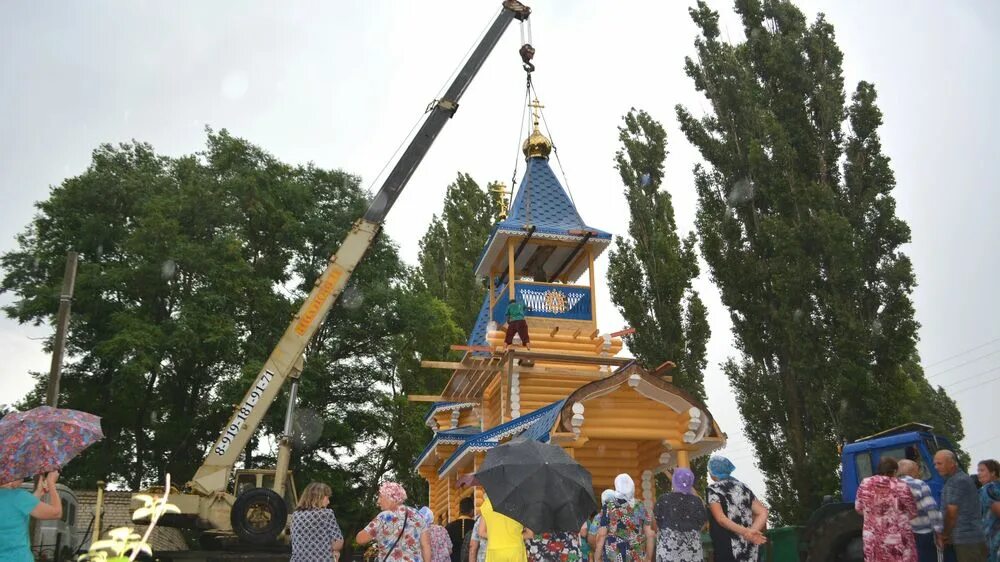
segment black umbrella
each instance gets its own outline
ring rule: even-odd
[[[565,531],[578,532],[584,521],[599,507],[594,496],[591,474],[574,460],[560,447],[531,440],[517,440],[495,447],[488,452],[484,463],[476,475],[476,479],[485,489],[495,511],[516,520],[536,533]]]

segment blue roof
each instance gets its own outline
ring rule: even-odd
[[[426,456],[434,447],[438,442],[445,442],[460,443],[480,433],[480,428],[473,426],[466,426],[437,432],[422,452],[418,456],[413,466],[418,466],[422,463]]]
[[[488,330],[488,325],[490,321],[489,300],[489,293],[484,296],[482,304],[475,323],[471,331],[467,341],[467,345],[472,346],[490,346],[486,338]],[[490,354],[483,352],[472,352],[471,354],[475,356],[485,356]],[[496,290],[497,295],[506,288],[499,286]]]
[[[585,224],[572,201],[555,176],[545,158],[530,158],[519,189],[509,211],[508,217],[496,226],[501,229],[512,230],[522,230],[532,225],[536,227],[536,232],[564,235],[571,235],[571,231],[592,231],[596,234],[592,237],[611,239],[611,234],[593,228]]]
[[[486,450],[498,445],[501,439],[518,435],[542,442],[548,442],[551,430],[557,420],[565,400],[560,400],[532,412],[478,434],[468,439],[444,462],[439,470],[439,474],[443,474],[469,450]]]
[[[584,222],[571,199],[561,185],[550,167],[547,158],[528,158],[525,173],[506,219],[496,224],[485,247],[477,263],[476,270],[500,231],[526,232],[531,225],[535,227],[534,235],[573,236],[582,236],[579,231],[589,231],[593,233],[591,239],[611,240],[611,234],[589,226]]]

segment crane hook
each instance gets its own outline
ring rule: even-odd
[[[519,50],[519,53],[522,59],[524,70],[528,73],[535,71],[535,66],[531,61],[535,53],[535,49],[529,44],[525,42]]]

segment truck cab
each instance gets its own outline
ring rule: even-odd
[[[943,449],[953,449],[953,444],[947,438],[933,434],[933,428],[922,424],[912,423],[860,439],[844,447],[842,453],[842,501],[853,503],[856,498],[857,489],[861,481],[875,473],[875,469],[882,458],[891,457],[897,460],[910,459],[920,466],[920,479],[926,482],[939,502],[944,480],[936,471],[933,464],[933,457],[936,452]]]

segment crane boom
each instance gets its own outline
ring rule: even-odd
[[[356,222],[326,267],[255,379],[188,486],[193,491],[206,495],[225,491],[235,462],[247,444],[311,339],[346,286],[353,272],[373,243],[387,214],[446,123],[456,110],[461,97],[513,19],[526,20],[531,10],[516,0],[505,0],[501,11],[441,99],[435,102],[423,124],[379,189],[363,217]],[[522,57],[527,68],[530,55],[526,57],[522,47]]]

